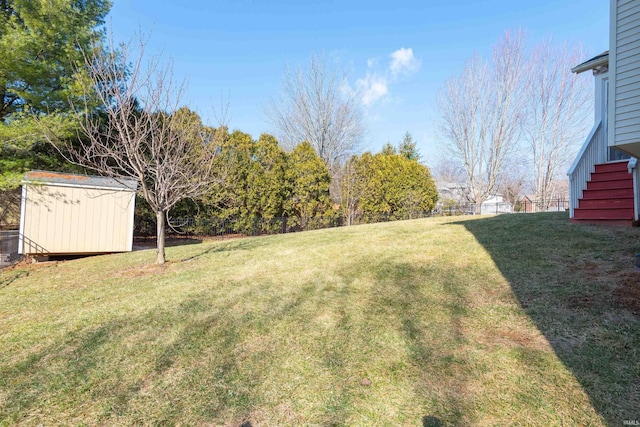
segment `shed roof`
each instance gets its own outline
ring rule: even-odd
[[[590,70],[595,69],[604,65],[608,65],[609,52],[608,50],[578,65],[571,69],[571,71],[577,74]]]
[[[97,176],[73,174],[36,170],[25,174],[22,181],[24,183],[32,183],[53,184],[78,187],[102,188],[111,189],[137,191],[138,181],[130,178],[116,178]]]

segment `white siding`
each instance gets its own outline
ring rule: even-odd
[[[625,150],[636,156],[640,155],[640,0],[611,0],[611,21],[609,66],[610,84],[610,97],[612,101],[609,108],[609,143]]]

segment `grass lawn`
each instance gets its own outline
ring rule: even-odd
[[[625,420],[640,420],[640,270],[633,267],[635,253],[640,251],[640,229],[570,225],[566,213],[426,219],[167,248],[169,264],[155,267],[153,250],[17,268],[0,274],[0,425],[227,425],[231,426],[308,425],[383,425],[444,426],[467,425],[622,425]]]

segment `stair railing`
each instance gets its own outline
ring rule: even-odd
[[[570,188],[570,217],[574,218],[574,210],[578,204],[578,200],[582,197],[591,173],[595,170],[595,165],[607,162],[607,143],[601,120],[593,128],[575,159],[568,173]]]
[[[638,159],[632,156],[628,164],[628,170],[633,176],[633,183],[634,205],[634,220],[638,222],[640,215],[640,199],[639,195],[638,186],[640,183],[640,165],[638,165]]]

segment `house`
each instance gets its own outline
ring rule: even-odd
[[[468,214],[487,214],[510,213],[514,210],[512,206],[501,194],[492,194],[479,206],[469,201],[470,190],[465,184],[443,181],[436,181],[436,187],[439,195],[436,210],[442,212],[452,212]]]
[[[528,213],[537,212],[537,208],[535,200],[536,200],[535,196],[531,195],[525,195],[520,198],[518,205],[518,210],[522,212]]]
[[[95,176],[79,175],[41,171],[32,171],[25,175],[23,179],[18,250],[20,254],[40,256],[123,252],[132,251],[134,213],[137,182],[129,179],[118,179]]]
[[[438,204],[440,205],[444,204],[455,205],[463,204],[469,200],[467,198],[468,190],[463,184],[446,181],[436,180],[436,187],[438,194]]]
[[[572,222],[601,223],[615,225],[631,225],[638,222],[640,209],[640,165],[636,162],[640,154],[640,0],[610,0],[610,29],[609,50],[578,65],[571,70],[575,73],[592,71],[595,83],[595,124],[569,170],[570,192],[570,217]]]
[[[489,214],[512,213],[513,211],[513,207],[503,196],[499,194],[495,194],[486,199],[481,205],[480,214]]]

